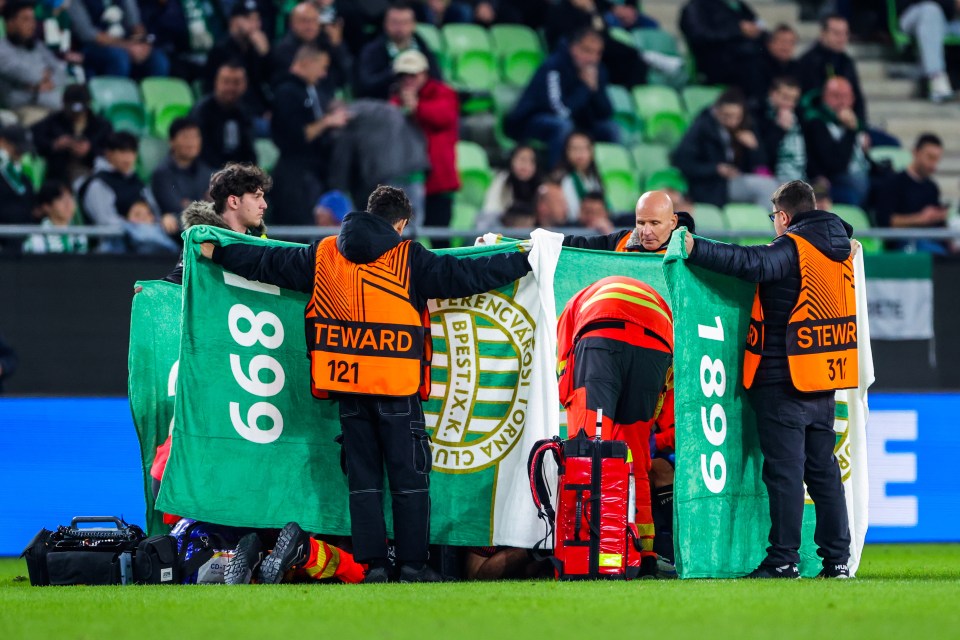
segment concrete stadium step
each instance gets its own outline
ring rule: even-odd
[[[868,103],[868,105],[877,99],[890,98],[897,98],[908,100],[915,97],[917,83],[911,80],[895,79],[872,79],[866,80],[861,78],[861,86]]]
[[[796,26],[799,24],[797,4],[786,2],[780,2],[773,0],[750,0],[749,4],[764,21],[771,28],[782,22]],[[643,5],[643,12],[658,21],[662,29],[679,37],[679,15],[686,2],[682,0],[644,0]],[[815,30],[813,38],[817,37]]]
[[[943,139],[948,149],[960,138],[960,118],[952,118],[945,116],[938,119],[925,119],[913,117],[892,117],[887,119],[885,124],[888,131],[899,138],[905,147],[909,147],[919,134],[933,131]]]
[[[892,118],[902,119],[909,118],[928,123],[933,127],[940,127],[940,120],[954,120],[960,117],[960,104],[935,104],[925,99],[914,98],[910,100],[877,96],[871,96],[868,92],[867,101],[871,121],[878,122]]]

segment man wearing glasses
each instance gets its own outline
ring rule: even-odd
[[[768,245],[743,247],[686,236],[686,251],[692,264],[758,284],[752,310],[745,354],[743,383],[756,414],[760,445],[764,458],[762,477],[769,494],[771,525],[766,559],[747,578],[797,578],[804,502],[804,482],[817,510],[815,539],[823,565],[819,578],[847,578],[851,538],[840,472],[834,453],[835,437],[834,430],[835,390],[855,387],[858,383],[856,308],[852,261],[851,226],[832,213],[817,210],[813,187],[802,181],[790,181],[777,189],[771,200],[776,211],[770,214],[778,237]]]

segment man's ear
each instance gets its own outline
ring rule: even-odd
[[[678,216],[676,213],[672,214],[673,224],[672,229],[677,229],[679,225],[679,218]]]

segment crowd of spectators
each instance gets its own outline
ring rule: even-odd
[[[309,0],[293,5],[266,0],[75,0],[62,4],[1,0],[6,34],[0,42],[0,203],[0,224],[107,224],[124,227],[123,239],[0,239],[0,251],[118,251],[144,253],[178,250],[181,211],[193,200],[204,198],[210,174],[230,162],[257,163],[259,139],[268,139],[278,152],[267,218],[275,225],[334,225],[379,182],[404,187],[416,209],[415,226],[449,227],[460,187],[456,156],[464,105],[474,96],[450,80],[449,70],[417,29],[418,25],[522,23],[540,32],[548,53],[503,117],[503,131],[518,143],[491,184],[476,218],[477,229],[519,226],[581,226],[602,232],[627,212],[613,208],[594,154],[595,142],[631,144],[630,135],[616,119],[609,88],[614,84],[628,89],[646,84],[654,70],[663,77],[688,72],[683,58],[625,43],[615,31],[658,27],[636,0],[422,0],[415,2]],[[817,41],[798,53],[798,32],[788,24],[768,25],[742,0],[690,0],[678,7],[677,21],[693,60],[695,82],[726,87],[710,107],[693,114],[669,158],[690,186],[676,197],[718,206],[740,201],[765,206],[778,183],[807,179],[837,203],[874,208],[888,188],[869,156],[872,146],[899,143],[871,125],[856,65],[849,53],[849,24],[841,13],[822,16]],[[97,113],[86,82],[94,76],[146,77],[169,74],[184,78],[200,93],[189,114],[174,120],[166,132],[169,152],[149,175],[138,173],[139,141]],[[903,1],[899,5],[901,28],[920,41],[920,59],[936,102],[953,94],[944,70],[942,48],[927,46],[954,27],[955,1]],[[23,159],[38,156],[45,161],[46,182],[35,188]],[[915,165],[898,179],[929,180],[928,164]],[[876,207],[877,223],[890,226],[901,219]]]

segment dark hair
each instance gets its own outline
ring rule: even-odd
[[[214,211],[221,215],[225,212],[227,199],[231,196],[241,196],[261,190],[265,193],[269,191],[272,186],[272,179],[264,170],[257,166],[250,164],[230,163],[212,175],[210,182],[209,194],[214,203]]]
[[[604,40],[603,34],[590,26],[586,26],[577,29],[569,38],[569,44],[571,45],[576,44],[589,37],[595,37],[602,41]]]
[[[785,87],[790,87],[800,89],[800,83],[794,76],[777,76],[771,82],[770,87],[770,91],[775,91]]]
[[[123,131],[115,131],[108,136],[104,144],[105,151],[138,151],[138,140],[133,134]]]
[[[25,0],[14,0],[4,5],[2,13],[2,16],[5,21],[9,21],[13,19],[21,12],[28,9],[35,12],[35,3]]]
[[[590,135],[583,131],[575,130],[568,135],[564,140],[563,147],[563,153],[554,171],[554,176],[559,183],[563,174],[573,173],[574,169],[567,160],[567,147],[573,137],[578,136],[586,137],[590,142],[593,147],[594,141]],[[596,162],[595,152],[587,170],[588,174],[600,181],[600,177]]]
[[[415,11],[413,5],[409,2],[402,0],[398,0],[390,3],[384,12],[384,19],[386,16],[386,14],[392,11]]]
[[[91,98],[88,88],[85,84],[70,84],[64,88],[62,96],[62,102],[66,104],[81,103],[85,105],[89,105]]]
[[[240,58],[236,57],[231,57],[218,65],[217,70],[217,75],[223,68],[236,69],[240,69],[246,73],[246,68],[243,62]]]
[[[378,185],[368,198],[367,211],[384,219],[392,225],[402,220],[410,220],[413,215],[413,210],[410,202],[405,193],[402,189],[383,185]]]
[[[37,206],[45,206],[51,204],[62,196],[64,192],[70,193],[71,192],[68,186],[62,182],[56,181],[48,181],[43,184],[36,197],[35,202]]]
[[[810,211],[816,209],[816,198],[812,186],[804,181],[794,180],[781,185],[773,194],[771,201],[778,211],[783,211],[790,217],[802,212]]]
[[[171,124],[169,130],[169,140],[173,140],[181,131],[189,129],[195,129],[199,130],[200,128],[198,121],[188,116],[176,118]]]
[[[920,135],[917,139],[914,146],[914,151],[919,151],[924,145],[933,145],[942,148],[943,144],[941,138],[935,134],[927,132]]]
[[[780,23],[770,32],[770,36],[771,36],[787,32],[795,34],[797,33],[793,27],[788,24],[784,23]]]
[[[293,61],[293,63],[299,62],[308,59],[316,58],[322,55],[329,55],[329,51],[325,48],[312,43],[300,45],[297,49]]]
[[[834,13],[829,13],[821,17],[819,21],[821,31],[825,31],[828,27],[829,22],[833,20],[842,20],[847,23],[846,17],[839,13],[833,12]]]
[[[513,202],[522,202],[531,204],[535,201],[537,190],[542,180],[539,161],[535,151],[530,145],[520,144],[512,150],[509,157],[508,168],[507,185],[513,197]],[[522,181],[513,173],[512,163],[519,153],[526,150],[533,153],[536,170],[530,180]]]
[[[737,87],[730,87],[723,91],[717,98],[714,103],[714,106],[733,105],[737,105],[745,108],[746,99],[742,90]]]
[[[581,197],[581,203],[582,203],[588,200],[598,201],[606,205],[604,194],[600,191],[595,191],[588,192]]]

